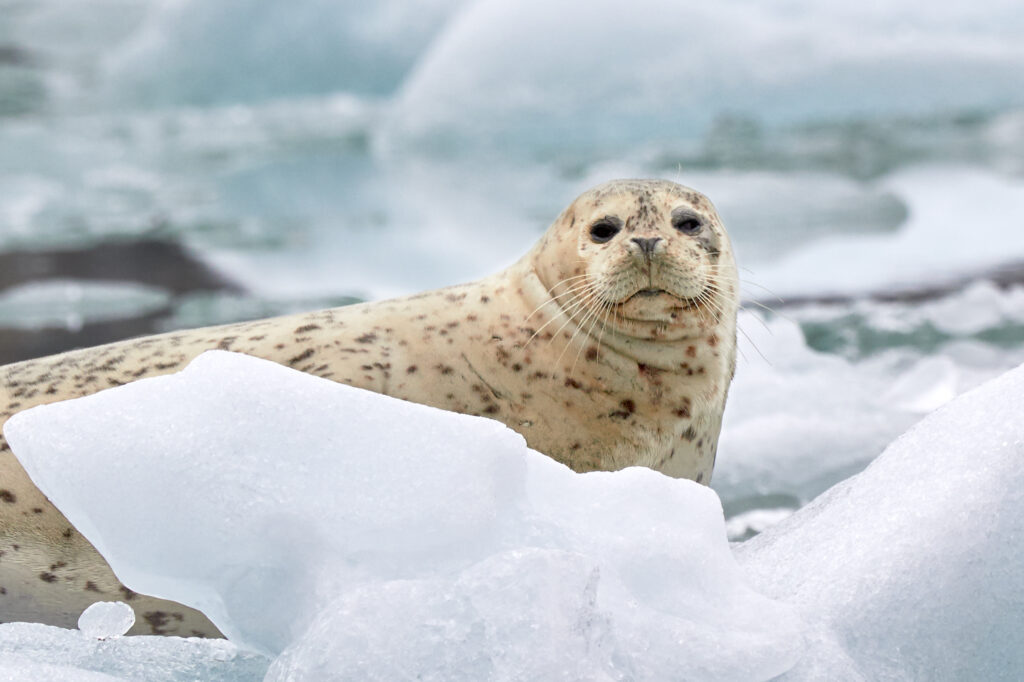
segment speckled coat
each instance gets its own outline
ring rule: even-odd
[[[30,406],[81,396],[141,378],[175,372],[206,349],[225,349],[258,356],[322,377],[436,407],[498,419],[524,435],[529,445],[579,471],[613,470],[638,464],[705,483],[710,480],[725,401],[735,362],[736,277],[728,238],[709,200],[692,190],[664,181],[616,181],[587,192],[566,209],[531,252],[510,268],[480,281],[393,300],[130,340],[0,367],[0,423]],[[0,619],[40,621],[72,627],[81,611],[95,600],[128,599],[140,617],[133,633],[216,635],[217,631],[202,614],[172,603],[132,593],[118,582],[103,559],[30,482],[5,442],[0,437]]]

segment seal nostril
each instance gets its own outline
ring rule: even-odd
[[[662,238],[632,238],[632,241],[638,244],[645,255],[652,255],[657,244]]]

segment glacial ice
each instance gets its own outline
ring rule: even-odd
[[[1024,103],[1024,56],[1017,43],[1021,20],[1010,3],[986,2],[985,21],[978,21],[978,5],[959,1],[925,19],[913,1],[868,5],[782,0],[761,3],[643,0],[627,5],[609,0],[594,0],[583,12],[573,0],[482,0],[467,5],[449,22],[407,77],[384,137],[386,148],[494,149],[505,156],[539,148],[553,148],[599,156],[640,144],[676,144],[704,133],[717,118],[737,113],[760,123],[787,124],[840,117],[929,114],[937,110],[973,110]]]
[[[1020,560],[1024,535],[1024,365],[950,402],[899,437],[871,466],[748,542],[728,547],[718,497],[707,488],[642,469],[579,475],[526,448],[520,437],[494,421],[451,414],[320,380],[258,359],[217,351],[204,354],[179,375],[144,380],[83,399],[37,408],[10,420],[4,432],[33,478],[103,553],[130,587],[202,607],[236,643],[137,637],[98,641],[72,631],[27,624],[0,625],[1,670],[55,676],[47,665],[83,671],[80,680],[129,677],[148,649],[173,669],[212,670],[208,679],[386,679],[417,674],[423,679],[817,679],[1016,679],[1024,674],[1024,631],[1018,627],[1024,589]],[[272,657],[235,650],[236,645],[261,649]]]
[[[277,656],[269,679],[315,678],[326,669],[365,679],[388,679],[394,670],[425,670],[441,679],[480,679],[481,670],[501,679],[527,669],[541,676],[660,679],[673,675],[726,680],[768,679],[793,666],[799,653],[801,625],[788,608],[747,589],[728,549],[720,500],[708,488],[643,469],[580,475],[525,447],[522,437],[493,420],[448,413],[309,376],[263,360],[222,352],[208,352],[178,375],[144,380],[78,400],[36,408],[9,420],[4,432],[33,479],[112,564],[131,589],[197,606],[235,642]]]
[[[862,473],[838,485],[789,518],[736,548],[736,555],[756,586],[768,595],[796,605],[811,625],[807,655],[783,680],[851,679],[952,680],[1016,680],[1024,677],[1024,630],[1021,626],[1024,593],[1024,383],[1024,365],[956,399],[922,420],[898,439]],[[815,639],[832,642],[829,647],[814,646]]]

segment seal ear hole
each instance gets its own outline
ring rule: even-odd
[[[615,221],[606,218],[598,221],[593,224],[590,229],[590,236],[592,240],[597,243],[605,243],[609,241],[620,231],[621,227]]]

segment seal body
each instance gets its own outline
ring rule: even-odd
[[[710,480],[728,387],[735,369],[737,282],[729,239],[711,203],[696,191],[665,181],[630,180],[607,183],[583,194],[563,212],[531,251],[509,268],[479,281],[398,299],[136,339],[0,367],[0,423],[30,406],[77,397],[142,378],[174,372],[208,349],[225,349],[258,356],[322,377],[439,408],[498,419],[522,434],[530,446],[579,471],[614,470],[639,464],[707,484]],[[5,620],[35,620],[69,627],[94,600],[128,599],[140,616],[135,633],[218,635],[202,614],[172,603],[133,593],[119,583],[103,559],[33,485],[0,437],[0,616]]]

